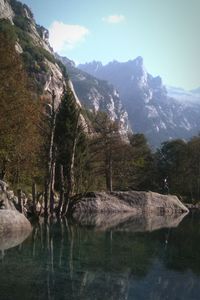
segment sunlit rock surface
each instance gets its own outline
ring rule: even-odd
[[[4,250],[15,246],[22,243],[26,237],[30,234],[32,228],[30,223],[26,217],[22,214],[17,211],[15,207],[14,202],[16,200],[13,192],[11,191],[7,191],[7,184],[1,181],[0,188],[0,244],[0,250]]]
[[[85,197],[74,203],[73,208],[73,214],[79,214],[83,212],[130,212],[134,215],[139,215],[145,213],[149,214],[153,213],[157,214],[158,213],[172,215],[170,214],[177,213],[188,212],[188,210],[183,204],[176,196],[170,195],[164,195],[152,192],[144,192],[131,191],[127,192],[113,192],[109,193],[103,192],[90,193]]]
[[[25,216],[16,211],[12,210],[0,210],[0,250],[5,250],[16,246],[20,244],[27,238],[31,231],[31,226],[29,222],[25,217]]]

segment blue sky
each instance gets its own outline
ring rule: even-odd
[[[32,9],[37,23],[44,26],[50,30],[50,40],[53,47],[58,53],[71,59],[78,63],[88,62],[94,60],[102,61],[105,64],[112,60],[127,61],[142,55],[144,59],[144,63],[148,72],[155,76],[160,74],[165,84],[178,87],[182,87],[186,89],[192,89],[200,86],[200,0],[100,0],[24,0],[23,3],[25,3]]]

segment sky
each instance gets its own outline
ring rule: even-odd
[[[189,90],[200,87],[200,0],[84,0],[23,0],[22,2],[28,5],[31,9],[37,23],[49,29],[50,35],[50,42],[56,52],[75,61],[75,64],[89,62],[94,60],[100,61],[104,64],[114,60],[122,62],[135,59],[138,56],[142,56],[144,60],[144,64],[148,72],[154,76],[161,76],[165,85],[180,87]]]

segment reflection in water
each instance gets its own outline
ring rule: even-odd
[[[135,230],[128,231],[127,228],[140,228],[131,226],[130,218],[116,223],[119,230],[115,230],[113,225],[105,231],[80,226],[65,220],[58,221],[52,220],[48,223],[42,222],[35,226],[31,236],[22,246],[7,250],[0,266],[1,270],[0,277],[1,299],[43,299],[111,299],[115,300],[122,299],[189,299],[198,299],[200,292],[199,280],[200,272],[200,219],[186,217],[177,228],[167,228],[150,232],[134,232]],[[126,228],[126,231],[120,229]],[[166,236],[168,241],[166,245]]]
[[[8,232],[0,232],[0,250],[2,251],[6,250],[10,248],[16,247],[16,246],[21,244],[30,234],[31,230],[30,231],[29,228],[26,230],[12,230]]]
[[[145,214],[137,216],[130,212],[124,213],[114,213],[110,214],[100,213],[93,213],[89,213],[75,214],[73,216],[75,221],[82,226],[86,226],[93,227],[98,230],[126,230],[134,232],[140,232],[151,231],[163,228],[177,227],[179,224],[188,213],[180,214],[161,215],[151,214]]]

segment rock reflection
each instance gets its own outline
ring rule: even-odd
[[[31,230],[11,230],[13,231],[1,232],[0,233],[0,250],[2,251],[7,250],[21,244],[30,234],[31,232]]]
[[[22,246],[20,251],[16,248],[8,250],[2,263],[0,272],[1,292],[2,299],[28,299],[32,300],[61,299],[111,299],[115,300],[136,299],[163,299],[172,299],[176,292],[180,295],[179,299],[192,299],[200,293],[199,278],[192,270],[200,270],[198,262],[200,249],[198,224],[189,218],[185,219],[178,228],[170,229],[170,227],[176,227],[180,223],[184,216],[155,216],[151,218],[136,218],[128,214],[123,214],[123,216],[111,215],[104,216],[100,215],[93,217],[80,219],[78,223],[66,219],[56,220],[41,220],[35,225],[31,236]],[[9,286],[15,286],[15,296]],[[155,230],[163,226],[167,229]],[[167,237],[168,241],[167,248],[165,242]],[[21,287],[23,282],[23,290]]]
[[[79,225],[84,226],[92,227],[97,230],[116,230],[120,231],[121,230],[135,232],[141,232],[159,230],[157,229],[166,228],[177,227],[183,219],[188,213],[181,214],[161,215],[152,214],[134,215],[131,213],[116,213],[111,214],[97,213],[99,214],[92,213],[74,214],[73,217],[74,219]]]

